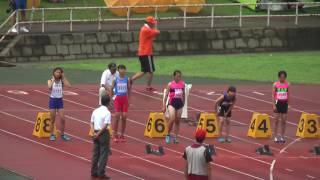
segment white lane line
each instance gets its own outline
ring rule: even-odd
[[[224,148],[217,147],[217,149],[218,149],[231,153],[242,156],[246,158],[248,158],[265,164],[269,165],[271,164],[265,161],[263,161],[259,159],[258,159],[245,155],[231,151]],[[64,100],[74,104],[92,109],[94,109],[94,108],[77,102],[70,100],[64,98]],[[133,123],[139,124],[140,125],[144,127],[145,127],[145,124],[138,122],[128,118],[127,120]],[[194,141],[193,139],[179,135],[179,137],[192,141]],[[37,90],[34,90],[37,92],[42,94],[47,95],[47,93]],[[160,98],[158,98],[154,97],[154,99],[160,100]],[[152,97],[154,96],[149,96]]]
[[[301,138],[298,138],[288,144],[282,149],[281,150],[275,157],[271,164],[269,173],[270,179],[271,180],[273,180],[273,175],[274,167],[278,158],[280,157],[283,152],[295,143],[301,140]]]
[[[284,169],[289,172],[294,172],[294,170],[288,168]]]
[[[311,179],[314,179],[317,178],[308,174],[306,176]]]
[[[264,96],[265,94],[255,91],[251,92],[258,95]]]
[[[243,172],[232,168],[226,167],[226,166],[211,162],[210,164],[211,164],[218,167],[232,171],[243,175],[251,177],[255,179],[263,180],[263,178],[260,178],[253,175],[249,174]],[[16,116],[2,111],[1,111],[0,112],[7,115],[21,120],[32,124],[35,122]],[[83,141],[91,143],[91,142],[85,139],[78,137],[75,136],[71,134],[67,133],[66,134],[77,139],[79,139]],[[169,148],[165,147],[165,149],[170,150],[168,151],[174,152],[180,155],[179,157],[182,157],[180,156],[184,154],[178,151],[174,150],[173,150]],[[147,142],[134,137],[128,136],[134,139],[135,139],[140,142],[146,143]],[[149,142],[148,143],[156,146],[157,145]],[[83,122],[86,123],[88,122]]]
[[[163,95],[163,93],[162,92],[154,91],[153,93],[161,95]]]
[[[134,154],[129,154],[123,151],[116,149],[111,148],[112,150],[120,152],[120,153],[128,155],[134,157],[138,159],[141,159],[143,161],[148,162],[152,164],[157,165],[161,167],[165,167],[166,168],[183,174],[183,172],[172,168],[155,162],[142,158],[138,156],[132,155]],[[40,107],[41,106],[37,106],[23,101],[13,98],[0,94],[0,96],[6,97],[13,100],[26,104],[27,104],[34,107],[44,110],[48,111],[48,109]],[[76,118],[69,116],[66,115],[66,117],[67,117],[74,120],[81,122],[83,121]],[[90,108],[89,106],[86,107]],[[82,105],[85,106],[87,105]],[[40,90],[39,92],[41,92]]]
[[[220,164],[214,163],[210,163],[213,165],[229,170],[246,176],[251,177],[255,179],[263,180],[263,178],[258,177],[244,172],[242,171],[237,170]],[[38,108],[46,110],[45,109],[45,108],[40,107],[17,99],[7,96],[0,94],[0,96],[2,96],[10,99],[16,101],[32,106]],[[90,124],[87,122],[85,122],[76,118],[69,116],[65,116],[67,117],[74,120],[83,123],[85,123]],[[127,119],[128,121],[145,126],[145,124],[138,122],[135,121],[130,119]],[[80,103],[73,102],[75,103],[80,105]],[[40,92],[46,94],[46,93],[39,91],[40,94]],[[90,108],[89,106],[86,107]],[[70,101],[69,99],[68,101]],[[86,106],[85,104],[84,106]]]
[[[210,101],[215,101],[215,100],[205,97],[195,94],[191,94],[190,92],[190,95],[197,97],[201,99],[207,100]],[[256,111],[245,108],[235,105],[234,107],[239,108],[239,109],[247,111],[252,113],[255,112],[256,112]],[[292,125],[297,126],[298,124],[287,121],[287,123]],[[270,118],[274,118],[274,116],[270,115],[269,116]]]
[[[264,102],[268,104],[272,104],[272,102],[261,99],[260,99],[253,97],[245,95],[246,94],[237,93],[237,95],[251,99],[256,100],[262,102]],[[292,107],[289,108],[293,110],[301,113],[305,111],[303,111]]]
[[[77,155],[63,150],[58,148],[52,147],[54,146],[47,145],[36,141],[19,135],[9,131],[3,130],[5,129],[0,129],[0,131],[4,132],[5,133],[16,137],[32,143],[37,144],[49,149],[54,150],[67,155],[83,160],[89,162],[91,162],[92,161],[84,157],[80,156]],[[106,167],[109,168],[109,169],[126,175],[134,178],[137,179],[143,180],[143,178],[138,177],[128,173],[109,166]]]

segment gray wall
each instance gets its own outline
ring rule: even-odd
[[[271,51],[306,50],[320,50],[320,28],[291,28],[289,29],[265,28],[259,29],[218,29],[196,30],[180,30],[164,31],[159,35],[155,41],[154,46],[155,55],[170,55],[193,54],[228,53],[255,52]],[[6,58],[7,61],[12,62],[46,61],[55,60],[98,58],[121,57],[136,56],[138,45],[138,31],[130,32],[91,32],[86,33],[44,34],[24,35],[9,52]]]

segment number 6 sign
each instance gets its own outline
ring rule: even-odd
[[[145,136],[153,138],[154,137],[164,137],[166,136],[168,132],[168,128],[167,123],[166,121],[163,113],[159,113],[153,112],[155,113],[150,113],[146,126],[144,134]]]

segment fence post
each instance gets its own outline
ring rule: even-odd
[[[241,29],[242,25],[242,2],[239,7],[240,7],[239,11],[240,10],[239,14],[240,12],[239,17],[239,26]]]
[[[19,34],[19,28],[20,30],[19,25],[19,11],[22,11],[20,10],[19,9],[15,11],[16,15],[16,21],[15,25],[16,23],[17,34]]]
[[[101,28],[101,18],[102,20],[101,13],[101,8],[99,8],[98,15],[98,29],[100,32]]]
[[[72,33],[73,29],[73,25],[72,21],[73,17],[72,18],[73,13],[73,9],[70,9],[70,30]]]
[[[213,4],[211,7],[211,28],[215,27],[214,26],[214,13],[215,7]]]
[[[267,27],[271,26],[270,25],[270,3],[268,3],[267,10]]]
[[[295,25],[298,25],[298,18],[299,14],[297,13],[299,13],[298,8],[298,2],[296,2],[296,12],[295,21]]]
[[[42,33],[44,33],[44,28],[45,24],[44,17],[44,8],[42,8],[41,10],[41,14],[42,18],[41,16],[42,24]]]
[[[158,20],[158,5],[156,5],[155,10],[155,15],[154,15],[156,20]],[[156,29],[158,25],[158,22],[155,26]]]
[[[186,9],[188,8],[184,7],[184,11],[183,24],[183,28],[186,28]]]
[[[130,29],[130,7],[128,7],[127,14],[127,31],[131,30]]]

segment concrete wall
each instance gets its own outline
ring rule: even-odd
[[[254,52],[273,51],[302,50],[320,50],[320,28],[293,28],[287,29],[265,28],[259,29],[215,29],[193,30],[180,30],[164,31],[159,35],[155,41],[154,46],[155,55],[170,55],[193,54],[228,53]],[[10,50],[5,59],[10,62],[48,61],[55,60],[98,58],[123,57],[136,56],[138,45],[138,36],[139,32],[134,31],[130,32],[100,32],[53,34],[44,34],[24,35]]]

